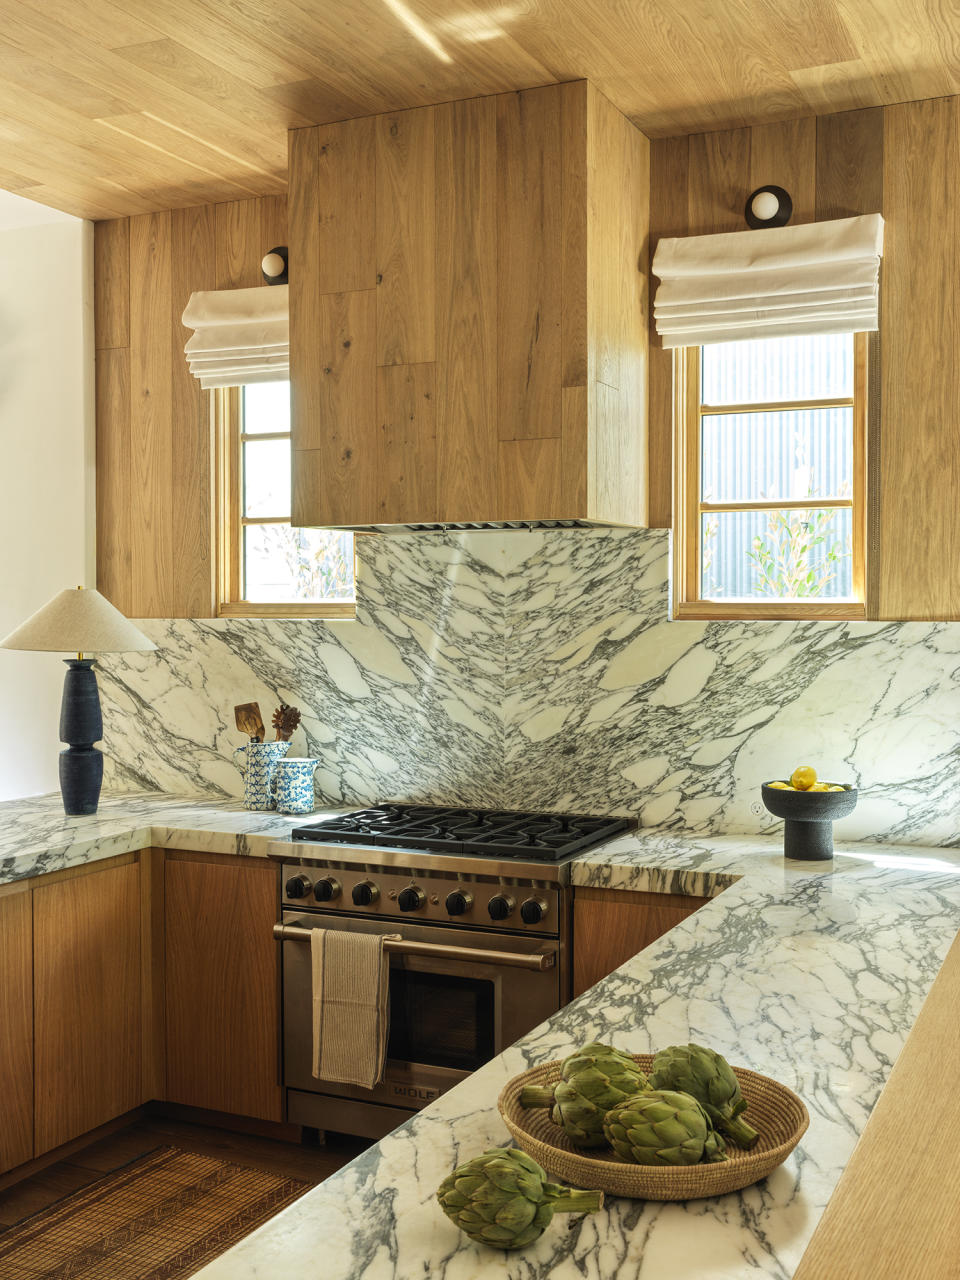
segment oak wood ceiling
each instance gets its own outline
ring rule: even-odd
[[[960,19],[951,0],[0,0],[0,186],[72,213],[96,219],[280,192],[285,184],[287,129],[401,108],[587,77],[650,136],[665,136],[956,93],[960,88]]]

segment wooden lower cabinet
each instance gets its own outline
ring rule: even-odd
[[[272,935],[278,908],[277,865],[263,860],[168,852],[165,865],[165,919],[166,1099],[171,1102],[273,1121],[282,1120],[282,1092],[278,1082],[279,1002],[278,949]]]
[[[33,891],[33,930],[35,1154],[41,1154],[141,1104],[141,933],[139,864],[132,861],[49,883],[40,883]]]
[[[573,994],[578,996],[706,903],[709,898],[682,895],[585,888],[576,888],[574,894],[573,960]]]
[[[0,897],[0,1096],[2,1100],[2,1122],[0,1126],[0,1174],[33,1157],[33,1097],[32,910],[31,893],[15,886],[12,891]]]

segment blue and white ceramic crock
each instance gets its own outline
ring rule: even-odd
[[[277,781],[275,768],[289,749],[290,743],[286,741],[260,742],[251,742],[234,750],[234,757],[244,778],[244,807],[249,810],[268,811],[277,809],[276,793]]]
[[[277,808],[279,812],[287,814],[300,814],[312,812],[315,808],[314,773],[319,761],[311,758],[286,758],[278,763],[276,792]]]

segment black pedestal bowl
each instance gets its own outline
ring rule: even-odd
[[[857,804],[858,792],[855,787],[844,785],[844,791],[828,792],[795,791],[771,787],[767,782],[761,786],[762,799],[769,812],[784,820],[784,856],[790,859],[807,861],[832,859],[834,853],[832,824],[836,820],[852,813]]]

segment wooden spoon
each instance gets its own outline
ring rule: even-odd
[[[264,740],[265,729],[258,703],[254,702],[235,706],[235,716],[237,729],[246,734],[254,741],[260,742]]]

